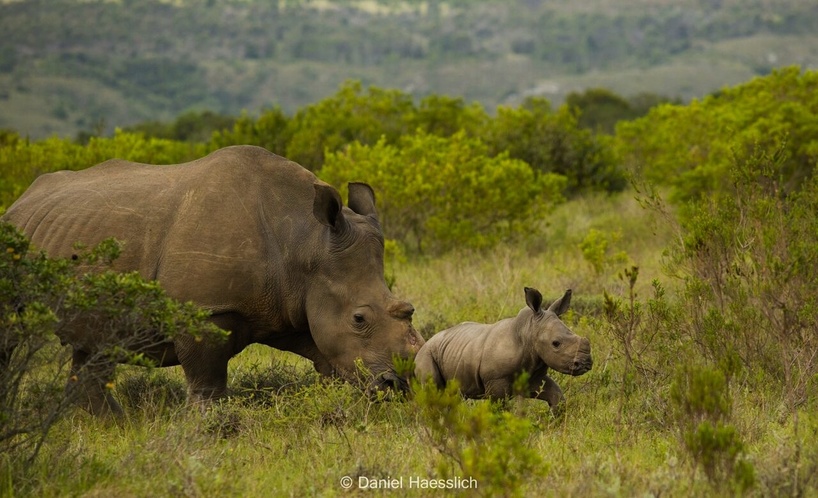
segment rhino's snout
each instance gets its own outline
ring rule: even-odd
[[[572,364],[571,374],[576,376],[581,375],[591,370],[593,363],[591,352],[590,342],[587,338],[583,338],[580,343],[576,355]]]
[[[576,360],[573,362],[571,374],[576,376],[581,375],[591,370],[593,363],[592,359],[589,355],[586,360]]]

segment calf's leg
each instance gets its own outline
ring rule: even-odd
[[[446,381],[443,377],[432,354],[426,348],[421,348],[415,358],[415,376],[421,383],[425,383],[430,380],[439,388],[445,388]]]
[[[542,378],[534,379],[529,385],[531,389],[531,397],[542,400],[547,402],[555,415],[562,414],[564,407],[564,396],[561,389],[552,378],[547,375],[543,375]]]

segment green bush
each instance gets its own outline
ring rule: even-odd
[[[231,129],[218,130],[213,133],[208,144],[208,149],[213,150],[232,145],[256,145],[267,149],[282,156],[286,155],[286,148],[291,136],[288,130],[289,119],[279,107],[264,111],[257,119],[245,114],[236,119]]]
[[[522,161],[511,159],[505,154],[489,158],[484,143],[461,132],[447,138],[421,133],[403,137],[395,147],[383,139],[373,146],[355,143],[342,152],[329,154],[321,175],[326,181],[340,187],[349,181],[365,179],[379,195],[379,213],[385,236],[412,245],[419,251],[442,251],[461,246],[478,248],[490,246],[501,240],[521,236],[551,207],[562,200],[561,192],[565,184],[562,176],[551,174],[538,174]]]
[[[133,364],[150,365],[140,351],[162,341],[170,340],[178,334],[190,334],[201,339],[223,337],[223,333],[207,322],[208,314],[191,304],[182,304],[166,297],[157,282],[147,282],[135,273],[121,274],[104,268],[119,255],[119,245],[111,239],[88,251],[80,251],[71,259],[51,259],[31,248],[28,241],[11,224],[0,222],[0,361],[0,450],[30,462],[53,426],[73,400],[73,390],[62,391],[67,378],[66,363],[70,357],[54,337],[79,322],[85,330],[93,330],[100,338],[94,345],[89,362],[125,361]],[[100,270],[88,273],[89,268]]]
[[[287,132],[289,139],[286,149],[286,156],[313,171],[319,171],[324,163],[325,152],[334,152],[349,144],[356,142],[372,146],[384,136],[390,144],[407,131],[405,119],[412,113],[414,107],[411,96],[397,90],[386,90],[371,86],[365,95],[360,81],[349,81],[343,85],[335,95],[298,111],[289,122]]]
[[[441,476],[469,478],[476,478],[479,494],[487,496],[518,496],[522,494],[521,487],[524,481],[532,476],[547,474],[548,467],[540,455],[529,446],[528,441],[533,432],[533,422],[501,410],[490,401],[467,402],[461,397],[457,381],[452,381],[442,390],[431,384],[422,385],[418,383],[414,384],[415,400],[425,438],[445,459],[439,463],[438,471]],[[456,464],[457,468],[453,473],[450,463]]]
[[[732,406],[727,378],[719,369],[686,366],[680,369],[670,389],[670,399],[675,412],[673,416],[680,433],[683,445],[688,454],[704,472],[711,484],[718,489],[731,488],[736,492],[743,493],[755,484],[755,473],[753,467],[744,457],[745,447],[736,429],[729,423],[732,413]]]
[[[490,124],[483,137],[493,155],[507,151],[510,157],[524,161],[540,172],[561,174],[568,179],[568,193],[575,194],[586,190],[621,191],[626,185],[625,176],[612,152],[610,137],[595,134],[591,131],[580,126],[576,111],[565,105],[553,112],[548,101],[543,99],[529,99],[517,109],[498,107],[497,116]]]
[[[818,71],[803,71],[796,67],[789,67],[699,100],[695,100],[688,105],[661,105],[652,109],[645,117],[632,122],[621,122],[617,127],[617,148],[628,169],[656,184],[673,187],[675,200],[699,199],[713,192],[725,192],[729,190],[734,157],[745,157],[756,149],[774,151],[784,144],[787,159],[776,165],[780,188],[786,191],[794,190],[813,173],[818,157]]]
[[[184,162],[204,155],[206,151],[205,146],[155,138],[146,138],[142,135],[117,131],[112,138],[91,137],[87,145],[80,145],[70,141],[54,137],[36,142],[21,139],[13,140],[6,139],[4,143],[0,143],[0,169],[3,173],[0,183],[0,206],[8,206],[21,195],[40,174],[62,170],[80,170],[113,158],[117,158],[153,164],[170,164]]]
[[[764,376],[777,388],[791,410],[818,394],[811,379],[818,375],[818,359],[810,352],[818,349],[818,217],[818,178],[807,180],[799,190],[789,193],[780,172],[789,158],[784,154],[759,151],[733,164],[729,181],[732,186],[722,195],[691,204],[688,217],[683,220],[684,237],[675,254],[677,269],[686,275],[686,293],[693,319],[688,330],[701,355],[715,363],[720,361],[728,374],[739,367]]]

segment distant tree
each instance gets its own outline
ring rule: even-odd
[[[565,178],[555,174],[542,174],[531,169],[527,164],[504,153],[492,157],[480,139],[468,136],[462,131],[447,138],[423,133],[408,135],[392,146],[383,138],[372,146],[355,143],[341,151],[328,154],[326,163],[320,174],[323,179],[341,188],[350,180],[366,179],[379,195],[379,212],[385,236],[413,246],[419,251],[438,252],[457,247],[483,248],[492,246],[502,239],[517,237],[527,233],[533,220],[564,199],[561,194],[565,186]]]
[[[90,137],[86,145],[82,145],[70,140],[53,137],[39,141],[32,141],[15,138],[11,134],[7,143],[0,146],[0,207],[10,205],[41,174],[61,170],[80,170],[112,158],[118,158],[153,164],[171,164],[184,162],[206,154],[205,145],[157,138],[148,138],[138,133],[127,133],[117,129],[113,137]]]
[[[818,161],[818,72],[789,67],[777,70],[765,77],[757,77],[747,83],[730,88],[687,105],[661,105],[654,108],[643,118],[618,124],[616,136],[617,148],[627,167],[637,174],[654,183],[672,186],[677,200],[709,197],[730,188],[730,170],[736,161],[762,150],[783,155],[786,159],[775,162],[784,192],[796,191],[805,179],[813,175]]]
[[[634,110],[626,99],[609,90],[601,88],[592,88],[580,93],[572,92],[566,97],[565,104],[579,111],[578,125],[596,132],[613,133],[615,125],[620,120],[630,119],[634,118]]]
[[[213,133],[207,147],[212,150],[231,145],[238,145],[243,144],[260,146],[279,154],[285,155],[287,146],[290,139],[288,128],[289,119],[279,107],[265,110],[257,119],[245,114],[236,119],[231,129],[224,129]]]
[[[130,132],[143,133],[146,137],[150,137],[191,142],[204,142],[210,139],[214,132],[231,128],[236,121],[235,117],[218,114],[212,111],[206,110],[202,111],[189,111],[180,115],[172,122],[148,121],[124,128],[123,131]]]
[[[453,135],[462,130],[473,136],[479,135],[480,131],[485,127],[490,118],[481,105],[477,102],[467,106],[462,98],[456,98],[432,94],[425,97],[420,101],[419,105],[408,118],[408,127],[412,130],[421,130],[427,133],[446,137]]]
[[[288,123],[287,133],[290,138],[287,147],[287,157],[314,171],[320,169],[324,162],[325,153],[336,151],[349,144],[356,142],[366,145],[374,145],[383,137],[391,144],[407,131],[406,116],[411,114],[414,106],[411,96],[398,90],[386,90],[370,86],[365,93],[360,81],[349,81],[344,83],[335,95],[300,110],[295,115]]]
[[[568,178],[568,193],[574,194],[587,190],[599,189],[607,191],[617,191],[623,189],[626,184],[623,173],[610,147],[610,138],[594,134],[589,130],[579,126],[577,113],[567,106],[563,106],[554,112],[546,99],[532,98],[516,109],[505,107],[498,108],[497,116],[488,126],[484,138],[493,154],[507,152],[510,157],[523,160],[536,170],[546,173],[557,173]]]
[[[599,133],[613,134],[616,125],[619,121],[635,119],[644,115],[654,106],[664,103],[673,102],[680,103],[678,99],[674,101],[667,97],[651,93],[641,93],[629,98],[623,97],[607,89],[601,88],[591,88],[581,92],[570,92],[566,98],[565,104],[579,111],[578,125]]]

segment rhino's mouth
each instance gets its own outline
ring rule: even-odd
[[[577,376],[584,374],[592,369],[593,362],[592,358],[589,356],[583,359],[576,359],[571,366],[569,373],[570,375]]]
[[[409,383],[408,379],[402,377],[392,370],[387,370],[373,376],[367,375],[368,379],[364,378],[360,375],[355,375],[345,370],[334,368],[330,375],[342,379],[361,388],[369,395],[378,397],[378,393],[387,393],[392,392],[407,393],[409,390]]]
[[[393,371],[385,371],[378,375],[374,380],[372,387],[377,391],[387,391],[408,392],[409,385],[407,380],[399,376]]]

